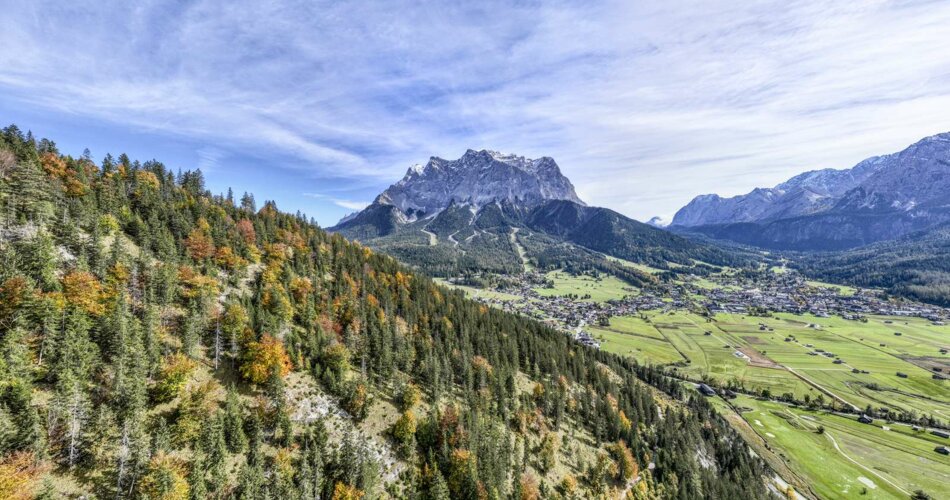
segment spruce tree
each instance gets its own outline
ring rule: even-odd
[[[19,222],[30,222],[38,224],[42,224],[53,215],[52,197],[48,189],[49,184],[43,171],[35,161],[20,161],[12,171],[7,194],[8,200],[13,204],[15,216]]]

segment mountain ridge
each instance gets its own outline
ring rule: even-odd
[[[458,160],[450,161],[434,157],[424,166],[410,166],[405,176],[381,193],[368,208],[328,229],[396,256],[404,261],[427,268],[430,273],[445,274],[473,271],[517,272],[524,263],[513,242],[539,232],[544,238],[534,238],[527,252],[529,259],[549,258],[555,251],[561,262],[572,259],[571,252],[558,247],[565,244],[574,247],[574,257],[588,259],[593,252],[663,267],[670,262],[692,266],[693,259],[735,263],[732,256],[702,243],[696,243],[659,228],[636,221],[606,208],[589,206],[578,198],[569,179],[562,175],[556,162],[548,156],[536,160],[486,150],[476,151],[470,149]]]
[[[698,232],[714,237],[773,249],[822,250],[844,249],[897,238],[908,233],[934,227],[950,219],[950,132],[926,137],[896,153],[871,157],[846,170],[825,169],[805,172],[771,188],[757,188],[746,194],[724,199],[716,195],[699,195],[676,213],[670,229],[682,232]]]

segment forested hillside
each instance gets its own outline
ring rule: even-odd
[[[170,499],[203,498],[587,498],[601,496],[639,498],[763,498],[765,469],[731,428],[693,391],[627,359],[583,347],[542,324],[475,303],[408,270],[392,259],[323,231],[300,215],[281,214],[272,201],[257,207],[253,196],[212,195],[205,189],[201,172],[173,173],[160,162],[107,156],[97,165],[88,156],[63,156],[52,141],[36,140],[11,125],[0,137],[0,498],[73,497]],[[371,437],[395,452],[391,460],[366,448]],[[332,411],[308,411],[319,401],[328,401]]]
[[[950,226],[945,225],[925,232],[915,233],[893,241],[881,242],[843,252],[831,253],[807,253],[792,256],[794,265],[808,275],[831,281],[886,289],[889,293],[943,306],[950,306]]]

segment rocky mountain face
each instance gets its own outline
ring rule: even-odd
[[[438,229],[453,228],[463,238],[480,229],[500,224],[510,227],[513,220],[519,220],[530,211],[551,200],[563,200],[579,206],[587,206],[578,197],[571,182],[563,175],[555,161],[549,157],[534,159],[486,150],[477,151],[469,149],[461,158],[451,161],[433,156],[427,164],[410,167],[404,177],[377,196],[373,203],[360,212],[346,216],[331,230],[365,241],[390,235],[404,229],[439,235]]]
[[[487,204],[505,201],[518,206],[533,207],[545,200],[567,200],[583,205],[570,181],[563,175],[555,161],[549,157],[533,159],[485,150],[478,151],[468,150],[460,159],[450,161],[433,156],[425,166],[417,165],[410,168],[402,179],[388,188],[376,198],[374,204],[391,205],[399,209],[408,220],[434,214],[446,208],[452,203],[470,206],[477,210]]]
[[[728,198],[711,195],[698,196],[676,214],[671,227],[769,248],[807,250],[843,249],[896,238],[914,231],[924,230],[950,220],[950,132],[923,139],[898,153],[866,159],[851,169],[841,170],[827,169],[802,173],[773,188],[759,188],[745,195]]]

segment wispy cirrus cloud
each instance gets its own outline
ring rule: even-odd
[[[343,199],[320,193],[312,193],[308,192],[303,194],[307,197],[317,199],[326,200],[339,207],[347,209],[351,211],[356,211],[361,210],[371,203],[367,201],[359,201]]]
[[[556,158],[586,200],[644,219],[653,214],[668,215],[702,191],[736,195],[758,185],[772,185],[806,168],[847,167],[867,156],[896,150],[923,136],[950,129],[950,3],[921,1],[844,3],[827,1],[675,2],[347,2],[280,0],[265,3],[206,0],[185,3],[0,0],[0,104],[16,102],[52,113],[85,116],[142,132],[194,138],[229,155],[216,160],[223,171],[230,160],[253,156],[260,167],[293,170],[273,182],[289,183],[293,176],[322,179],[324,192],[343,191],[338,199],[305,197],[351,209],[398,178],[407,166],[433,155],[456,157],[471,146]]]

